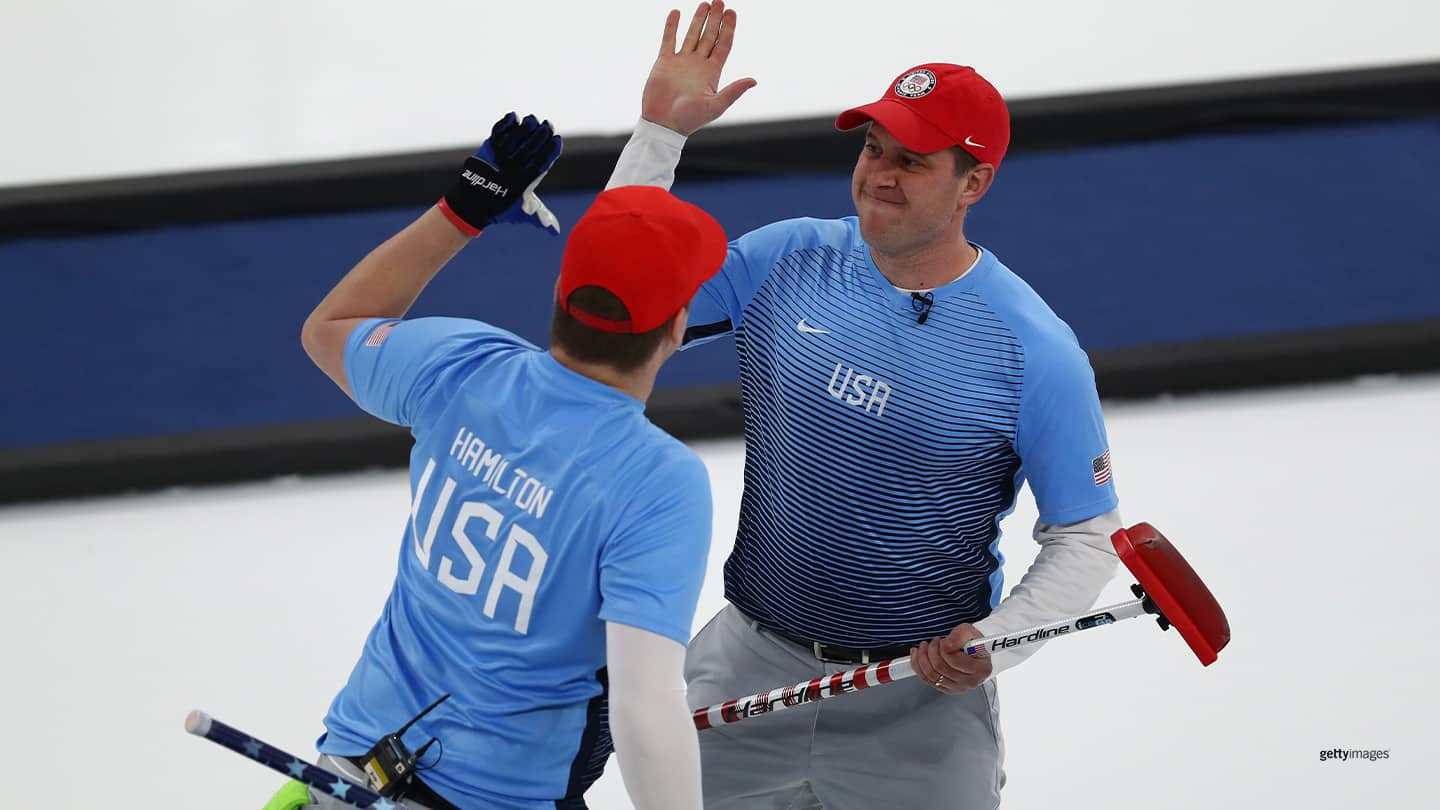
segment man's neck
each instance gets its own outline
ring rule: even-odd
[[[915,252],[902,254],[885,254],[872,246],[869,251],[879,271],[896,287],[915,290],[935,289],[956,280],[965,274],[977,261],[980,252],[960,235],[957,240],[933,244]]]
[[[552,346],[550,352],[560,364],[581,375],[616,389],[642,402],[646,402],[653,391],[658,367],[652,369],[647,366],[632,372],[622,372],[607,364],[585,362],[577,359],[557,347]]]

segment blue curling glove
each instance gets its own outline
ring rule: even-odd
[[[534,192],[562,151],[562,141],[548,121],[541,122],[529,114],[521,121],[511,112],[494,125],[491,135],[465,163],[460,176],[439,203],[441,210],[456,227],[472,237],[491,224],[528,223],[559,235],[559,221]]]

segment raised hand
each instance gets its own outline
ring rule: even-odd
[[[673,10],[668,14],[659,53],[647,80],[642,97],[642,118],[687,136],[718,118],[746,92],[758,83],[752,78],[739,79],[717,90],[722,71],[732,48],[736,21],[736,11],[726,9],[723,0],[700,3],[678,48],[676,44],[681,12]]]
[[[549,121],[540,121],[532,114],[521,120],[511,113],[495,123],[491,135],[466,162],[459,178],[442,199],[441,210],[459,228],[472,237],[491,224],[529,224],[559,235],[558,221],[536,194],[536,188],[560,154],[563,145]]]

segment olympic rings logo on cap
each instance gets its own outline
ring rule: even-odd
[[[919,69],[909,73],[899,79],[894,88],[895,94],[908,98],[920,98],[932,92],[936,85],[936,76],[931,70]]]

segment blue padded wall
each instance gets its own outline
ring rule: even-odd
[[[1191,137],[1011,156],[989,197],[973,213],[966,231],[1034,285],[1073,327],[1088,350],[1098,351],[1440,317],[1440,120],[1420,119]],[[370,248],[414,218],[418,210],[387,210],[188,226],[118,234],[26,239],[0,243],[0,346],[4,346],[0,449],[342,418],[359,413],[305,358],[297,340],[302,319],[329,287]],[[499,228],[469,247],[423,296],[414,313],[484,318],[544,345],[561,242],[530,229]],[[833,217],[851,213],[847,173],[824,176],[778,176],[680,184],[676,192],[712,211],[733,235],[776,219],[803,215]],[[660,386],[672,389],[734,381],[732,345],[722,342],[681,354],[665,371]],[[563,224],[575,221],[594,193],[546,195]]]

